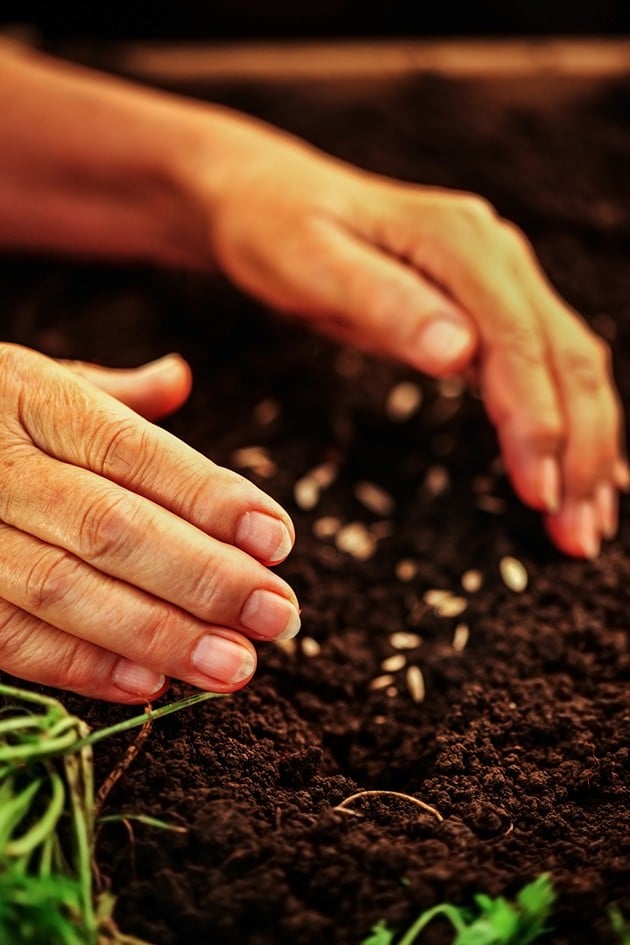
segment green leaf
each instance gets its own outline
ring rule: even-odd
[[[626,921],[619,907],[615,904],[611,904],[608,909],[608,916],[613,929],[618,938],[619,945],[630,945],[630,922]]]
[[[361,945],[393,945],[394,937],[394,931],[390,929],[383,920],[381,920],[373,926],[370,935],[362,941]]]

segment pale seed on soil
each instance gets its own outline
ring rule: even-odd
[[[274,422],[280,414],[281,410],[281,406],[279,402],[273,398],[268,398],[259,402],[254,408],[252,414],[253,420],[258,424],[262,426],[267,426]]]
[[[401,559],[397,562],[395,570],[396,577],[401,581],[406,582],[412,581],[418,575],[418,562],[412,559],[407,558],[405,559]]]
[[[423,702],[425,698],[425,684],[422,672],[418,666],[414,664],[408,667],[406,675],[406,681],[408,690],[413,701],[417,703]]]
[[[341,527],[335,538],[335,543],[338,550],[346,552],[358,560],[367,560],[374,554],[377,544],[376,540],[363,523],[357,522],[352,522]]]
[[[294,655],[297,650],[297,641],[294,639],[288,639],[286,640],[275,640],[274,642],[276,646],[289,655]]]
[[[490,495],[479,495],[476,501],[477,507],[492,514],[502,514],[505,509],[505,504],[503,500],[497,497]]]
[[[386,717],[382,715],[378,715],[373,718],[373,723],[377,725],[381,725],[385,724],[386,720]]]
[[[384,674],[372,679],[369,684],[369,689],[373,691],[385,689],[394,683],[394,676],[390,674]]]
[[[234,467],[251,469],[256,474],[264,478],[271,478],[277,474],[278,470],[276,463],[272,460],[267,451],[264,447],[257,446],[241,447],[233,451],[231,455],[231,462]]]
[[[431,496],[438,496],[443,494],[449,489],[450,483],[450,477],[446,467],[439,465],[433,465],[427,470],[424,481],[424,488]]]
[[[394,509],[395,505],[393,497],[385,490],[381,487],[369,481],[362,481],[357,483],[354,488],[354,493],[359,502],[377,515],[386,516],[391,515]]]
[[[386,690],[386,694],[389,698],[393,698],[397,696],[398,694],[398,689],[394,686],[389,686]]]
[[[528,574],[522,562],[511,556],[505,556],[500,560],[499,567],[501,576],[506,586],[511,590],[518,593],[524,591],[527,586],[528,580]]]
[[[446,618],[456,617],[463,613],[467,608],[468,604],[465,598],[457,597],[451,597],[435,607],[435,609],[439,616]]]
[[[483,583],[483,575],[481,571],[474,569],[470,569],[463,573],[461,579],[462,588],[469,593],[475,593],[480,589]]]
[[[418,647],[422,644],[422,637],[415,633],[407,631],[397,631],[390,635],[389,640],[390,645],[395,649],[400,650],[409,650]]]
[[[387,396],[385,407],[386,413],[391,420],[401,422],[407,419],[415,413],[421,405],[422,401],[422,392],[419,386],[411,382],[401,382],[392,387]]]
[[[469,628],[467,624],[461,623],[456,626],[454,633],[452,644],[453,649],[459,652],[463,651],[466,646],[469,639]]]
[[[295,482],[293,490],[294,499],[299,508],[305,511],[313,509],[318,503],[320,495],[320,489],[316,481],[308,475]]]
[[[338,465],[332,461],[326,461],[313,468],[306,476],[314,480],[314,481],[320,489],[326,489],[334,482],[338,475],[339,471]]]
[[[385,673],[393,673],[398,671],[404,667],[406,663],[406,657],[401,653],[396,653],[382,661],[381,668]]]
[[[428,605],[436,608],[453,596],[451,590],[443,589],[433,588],[424,592],[423,599]]]
[[[305,656],[310,657],[316,657],[321,651],[321,647],[318,641],[309,636],[306,636],[301,639],[301,647]]]
[[[324,516],[317,519],[313,524],[313,534],[318,538],[322,539],[334,537],[341,527],[341,520],[333,516]]]

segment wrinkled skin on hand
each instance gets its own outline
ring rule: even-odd
[[[622,439],[622,416],[608,346],[550,286],[525,235],[481,198],[471,194],[406,184],[363,172],[331,158],[286,135],[254,122],[234,130],[230,161],[219,192],[210,195],[212,252],[228,274],[241,286],[278,309],[307,319],[313,326],[354,345],[414,367],[434,377],[455,374],[473,375],[497,432],[510,481],[524,502],[543,512],[548,531],[558,548],[571,555],[594,558],[603,539],[613,537],[617,527],[617,492],[630,484]],[[203,185],[203,168],[196,175]]]
[[[21,678],[103,699],[129,703],[142,702],[163,692],[169,675],[204,689],[227,692],[246,684],[255,670],[256,656],[252,641],[291,637],[299,628],[297,601],[291,588],[267,567],[282,560],[291,550],[295,533],[287,513],[249,481],[213,463],[140,415],[157,418],[182,403],[190,389],[190,369],[174,355],[138,370],[113,371],[82,364],[63,365],[19,346],[0,346],[0,668]]]

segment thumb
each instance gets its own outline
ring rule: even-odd
[[[186,361],[178,355],[171,354],[136,368],[128,369],[113,369],[79,361],[61,361],[61,363],[99,388],[122,402],[147,419],[154,420],[171,413],[183,404],[189,395],[192,384],[192,377],[190,368]]]
[[[386,354],[433,377],[464,373],[474,361],[479,342],[476,326],[464,309],[443,290],[417,270],[376,247],[358,240],[351,234],[330,226],[325,239],[327,252],[333,254],[336,278],[319,281],[318,292],[323,306],[333,319],[343,319],[345,339],[379,354]]]

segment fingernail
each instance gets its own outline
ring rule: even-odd
[[[600,541],[598,524],[596,510],[593,502],[588,501],[584,501],[579,503],[576,510],[575,533],[576,540],[585,556],[590,559],[596,558],[600,550]]]
[[[131,694],[149,696],[156,693],[163,688],[166,678],[163,674],[159,674],[147,668],[126,659],[121,658],[117,663],[112,675],[113,682],[121,689]]]
[[[230,639],[216,635],[207,634],[199,639],[192,653],[191,660],[196,669],[205,675],[222,683],[231,685],[239,683],[251,676],[255,668],[255,659],[250,650]]]
[[[600,528],[605,538],[610,540],[614,537],[617,531],[618,517],[617,496],[616,491],[610,483],[603,482],[598,485],[595,495],[595,501],[598,514]]]
[[[145,376],[165,376],[179,373],[180,369],[180,362],[177,356],[173,354],[170,354],[141,366],[141,370]]]
[[[447,316],[443,318],[437,318],[431,321],[421,329],[418,345],[423,354],[442,367],[450,364],[457,360],[469,347],[471,338],[470,333],[465,325]]]
[[[271,515],[256,511],[247,511],[241,518],[235,536],[235,542],[238,547],[261,560],[272,563],[276,563],[285,559],[293,547],[293,541],[287,528],[281,520]]]
[[[243,627],[265,638],[280,640],[291,639],[298,633],[301,623],[298,611],[289,600],[276,593],[265,590],[256,590],[248,598],[241,612],[240,621]]]
[[[554,456],[545,456],[539,462],[539,491],[540,497],[547,512],[551,514],[556,514],[560,507],[560,474],[559,465]]]

